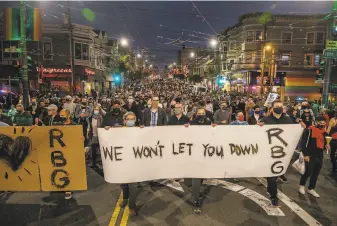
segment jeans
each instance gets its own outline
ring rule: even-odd
[[[315,189],[315,188],[318,177],[319,174],[322,167],[323,162],[323,158],[319,157],[315,158],[310,158],[310,160],[309,162],[305,162],[305,172],[302,176],[300,181],[300,185],[304,187],[306,183],[308,178],[310,177],[309,185],[308,190]]]
[[[123,200],[129,200],[129,208],[135,210],[136,210],[136,206],[137,188],[137,183],[131,183],[129,184],[122,184],[120,185],[122,189],[123,195]]]
[[[334,170],[336,170],[337,168],[336,155],[337,147],[337,143],[331,143],[330,147],[331,145],[330,157],[333,169]]]
[[[193,178],[192,181],[192,193],[193,201],[196,202],[199,200],[200,196],[200,192],[201,186],[203,182],[203,179],[197,179]]]
[[[270,195],[271,200],[272,199],[276,199],[277,197],[277,177],[268,177],[267,180],[267,191]]]
[[[96,165],[96,160],[97,150],[99,146],[99,144],[97,143],[93,143],[92,145],[91,143],[91,148],[92,162],[93,165]]]

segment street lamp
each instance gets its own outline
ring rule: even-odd
[[[264,47],[266,48],[265,49],[269,51],[272,47],[273,46],[268,45]]]
[[[148,61],[149,60],[145,60],[146,64]]]
[[[219,42],[215,39],[211,39],[210,41],[210,45],[213,47],[215,47],[218,43]]]
[[[174,61],[173,65],[176,66],[176,63]]]
[[[142,55],[138,53],[137,56],[137,58],[141,58],[142,56]]]
[[[194,58],[195,57],[195,53],[193,52],[191,52],[190,55],[191,58]]]
[[[152,64],[148,67],[152,68],[154,66]]]
[[[125,38],[121,38],[120,41],[121,46],[126,47],[124,46],[128,46],[128,40]]]

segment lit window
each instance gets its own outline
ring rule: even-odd
[[[318,54],[317,53],[314,57],[314,63],[315,65],[319,65],[321,60],[321,56]]]
[[[281,59],[282,65],[290,65],[290,54],[282,54]]]
[[[263,35],[262,31],[255,31],[255,41],[262,41],[263,39]]]

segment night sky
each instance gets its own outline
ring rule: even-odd
[[[110,38],[117,38],[126,37],[133,41],[130,42],[132,50],[147,48],[151,51],[143,54],[149,55],[149,63],[156,65],[161,68],[166,64],[170,64],[177,61],[177,51],[181,48],[172,41],[177,40],[184,41],[185,46],[198,47],[207,47],[209,39],[215,36],[216,32],[220,32],[226,28],[234,25],[238,21],[238,17],[242,14],[256,12],[270,12],[274,14],[297,14],[306,15],[312,13],[328,13],[332,7],[332,1],[320,1],[314,2],[310,1],[290,2],[286,1],[282,2],[255,2],[251,1],[245,2],[235,1],[231,2],[189,1],[180,2],[166,1],[140,2],[142,1],[133,2],[93,1],[95,2],[83,1],[72,1],[71,4],[72,9],[73,23],[89,25],[97,29],[106,30]],[[63,15],[66,11],[67,2],[54,2],[44,1],[42,2],[28,2],[29,6],[42,8],[45,13],[43,20],[47,23],[54,23],[61,22]],[[95,14],[95,20],[91,22],[83,16],[82,11],[85,8],[90,8]],[[7,7],[18,7],[20,2],[1,2],[0,9]],[[207,22],[200,15],[198,11],[206,18]],[[197,10],[193,4],[196,4]]]

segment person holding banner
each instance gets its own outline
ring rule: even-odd
[[[259,124],[260,126],[267,125],[289,124],[294,124],[292,120],[287,116],[283,112],[283,103],[282,101],[277,99],[272,104],[272,112],[267,116],[263,118]],[[272,205],[275,207],[280,207],[279,202],[277,196],[277,181],[278,177],[268,177],[267,180],[268,185],[267,186],[267,190],[270,195]],[[287,178],[283,175],[279,177],[283,182],[287,182]]]
[[[98,105],[97,104],[94,108],[92,117],[89,118],[90,124],[89,138],[91,145],[91,154],[92,162],[90,166],[92,168],[96,168],[96,154],[99,147],[98,138],[98,128],[100,128],[103,120],[103,112],[100,106]]]
[[[204,179],[194,178],[192,180],[192,195],[194,203],[193,211],[197,214],[200,214],[201,212],[201,202],[200,189]],[[204,108],[197,109],[195,120],[191,121],[190,125],[212,125],[214,128],[216,125],[217,124],[213,124],[210,119],[206,117],[206,109]],[[185,127],[188,127],[188,125],[185,125]]]
[[[330,145],[331,147],[330,154],[330,158],[332,165],[332,172],[335,173],[337,172],[337,162],[336,158],[337,144],[337,118],[336,120],[337,114],[335,114],[333,118],[332,117],[329,123],[329,126],[327,130],[327,131],[330,135],[332,138]]]
[[[127,204],[129,204],[129,208],[130,212],[128,213],[132,216],[136,216],[137,215],[136,208],[136,200],[137,190],[136,192],[137,187],[137,183],[132,183],[130,184],[121,184],[121,186],[123,194],[123,200],[121,204],[122,209],[123,208],[126,207]],[[135,127],[136,125],[136,115],[132,112],[130,111],[123,115],[124,125],[127,127]]]
[[[321,196],[314,190],[315,188],[318,177],[323,164],[323,157],[324,149],[330,149],[326,139],[329,135],[325,129],[326,127],[326,119],[322,116],[318,116],[315,122],[315,126],[311,126],[304,131],[302,138],[302,152],[304,156],[305,166],[305,173],[301,176],[300,182],[299,193],[305,195],[305,189],[304,187],[308,179],[310,176],[310,180],[308,189],[308,193],[312,195],[317,198]]]

